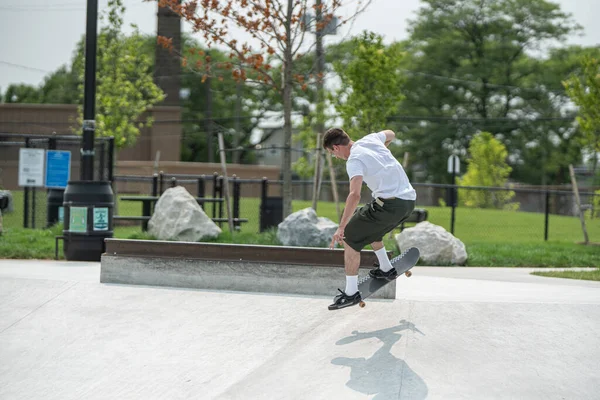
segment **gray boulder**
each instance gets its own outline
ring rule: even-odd
[[[413,247],[419,248],[421,255],[421,260],[426,263],[432,265],[464,265],[467,259],[467,254],[465,246],[462,242],[442,227],[428,222],[422,222],[413,227],[405,229],[400,233],[395,236],[398,247],[403,250]]]
[[[192,195],[183,187],[178,186],[177,187],[168,189],[164,192],[156,204],[154,213],[148,224],[148,232],[161,240],[168,240],[187,241],[194,242],[210,238],[215,238],[223,231],[208,217]]]
[[[330,243],[334,234],[338,227],[337,224],[325,217],[318,217],[314,209],[309,207],[291,214],[282,222],[278,226],[277,237],[282,244],[288,246],[317,247],[327,247]]]
[[[8,207],[0,211],[2,211],[5,215],[14,211],[14,206],[13,197],[11,192],[7,190],[0,190],[0,198],[7,198],[8,200]]]

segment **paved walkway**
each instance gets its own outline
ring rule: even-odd
[[[397,301],[371,300],[363,310],[357,307],[335,312],[326,310],[331,298],[187,290],[99,284],[99,263],[0,260],[0,399],[422,399],[597,399],[600,386],[597,363],[600,358],[600,283],[538,277],[523,269],[439,268],[416,267],[411,279],[400,278]]]

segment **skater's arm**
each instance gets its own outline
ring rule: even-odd
[[[386,147],[395,139],[395,133],[391,130],[384,130],[385,136],[386,136],[385,143],[384,143]]]
[[[354,213],[360,201],[361,196],[360,194],[363,180],[363,176],[357,175],[350,180],[350,192],[346,200],[345,207],[339,226],[333,237],[330,248],[334,248],[336,243],[341,243],[344,238],[344,233],[345,227]]]

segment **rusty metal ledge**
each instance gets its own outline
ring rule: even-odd
[[[343,249],[334,249],[281,246],[251,245],[226,244],[146,240],[106,239],[106,255],[117,256],[174,258],[225,261],[231,261],[254,262],[284,264],[313,265],[339,267],[344,265]],[[371,267],[377,259],[373,251],[364,249],[361,253],[361,267]]]

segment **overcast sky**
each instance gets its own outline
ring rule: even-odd
[[[63,65],[70,63],[76,43],[85,32],[86,0],[0,0],[0,89],[3,93],[10,83],[24,83],[38,85],[42,82],[45,75]],[[359,16],[352,25],[341,30],[337,36],[327,40],[336,40],[368,30],[382,34],[388,43],[392,41],[406,39],[407,19],[414,17],[415,12],[420,6],[420,0],[373,0],[367,11]],[[600,44],[600,24],[596,21],[600,15],[600,0],[557,0],[563,10],[572,13],[574,18],[584,29],[584,35],[569,38],[568,42],[587,46]],[[143,33],[156,34],[156,3],[145,3],[140,0],[123,0],[127,8],[125,23],[136,23]],[[356,5],[359,0],[344,0],[344,4]],[[100,9],[106,7],[108,0],[99,0]],[[184,21],[184,31],[189,29]]]

